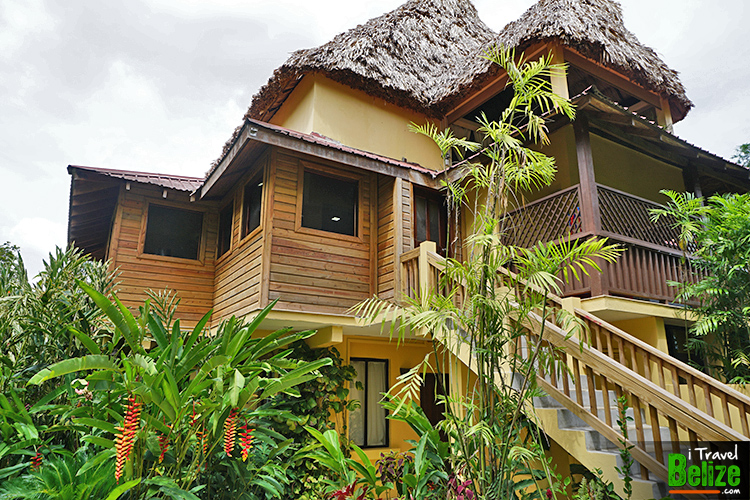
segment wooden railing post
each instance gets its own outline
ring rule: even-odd
[[[573,123],[579,176],[580,196],[580,205],[583,231],[598,235],[601,231],[601,215],[599,206],[598,193],[595,177],[593,158],[589,129],[588,118],[585,113],[579,111]],[[590,277],[591,297],[608,294],[608,290],[605,264],[601,259],[597,259],[599,266],[603,269],[601,273],[593,272]]]
[[[427,256],[428,252],[436,253],[437,251],[435,242],[431,241],[423,241],[419,247],[419,258],[418,262],[419,278],[419,292],[420,296],[426,290],[433,290],[436,284],[432,281],[432,274]]]

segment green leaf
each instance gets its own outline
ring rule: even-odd
[[[40,371],[31,378],[28,383],[38,385],[48,380],[75,372],[86,370],[98,370],[121,371],[119,367],[107,356],[103,355],[89,355],[82,357],[69,359],[56,363],[51,366]]]
[[[116,500],[125,492],[140,484],[142,478],[138,478],[125,483],[121,485],[116,488],[107,496],[105,500]]]
[[[236,407],[238,406],[239,395],[245,384],[245,378],[239,371],[235,369],[234,377],[229,390],[229,397],[231,406]]]
[[[117,434],[117,430],[114,424],[99,419],[84,417],[79,418],[75,418],[73,421],[74,423],[96,428],[100,429],[113,434]]]
[[[96,355],[101,354],[101,350],[94,340],[88,335],[72,327],[69,327],[69,331],[88,349],[90,353]]]
[[[77,471],[76,476],[80,476],[90,469],[96,467],[103,462],[116,456],[116,450],[112,449],[105,449],[100,452],[90,459]]]

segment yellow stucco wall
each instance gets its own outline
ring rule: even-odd
[[[530,202],[571,186],[578,183],[578,174],[575,141],[572,125],[568,125],[549,135],[550,144],[543,146],[532,146],[532,149],[540,151],[546,155],[554,158],[557,169],[557,173],[554,181],[551,185],[542,189],[529,193],[523,193],[524,198]]]
[[[668,354],[668,347],[663,318],[652,317],[646,317],[619,321],[611,323],[615,326],[656,348]]]
[[[671,189],[681,192],[685,190],[682,170],[591,133],[591,143],[596,182],[659,203],[665,203],[668,199],[658,192],[662,189]]]
[[[424,115],[400,108],[385,101],[333,81],[320,74],[309,74],[304,77],[271,120],[271,123],[305,133],[315,132],[340,142],[345,145],[400,160],[404,158],[428,168],[438,170],[443,168],[438,147],[429,139],[408,131],[407,127],[410,122],[422,124],[427,121]]]
[[[346,337],[343,344],[335,346],[340,350],[342,356],[347,363],[353,358],[388,359],[389,386],[393,388],[402,369],[407,370],[419,364],[424,358],[426,354],[432,352],[432,344],[425,341],[405,341],[399,346],[395,340],[391,342],[387,339],[380,339],[369,337]],[[390,449],[401,451],[408,451],[412,446],[405,441],[418,438],[406,423],[389,420]],[[371,448],[365,450],[369,458],[373,461],[380,458],[380,452],[387,452],[388,448]]]

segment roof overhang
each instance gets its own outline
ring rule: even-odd
[[[234,183],[268,146],[276,147],[391,177],[405,179],[415,184],[432,188],[440,188],[439,182],[435,179],[438,173],[417,165],[392,159],[346,146],[324,137],[312,134],[306,134],[252,119],[246,119],[223,158],[209,174],[200,188],[196,190],[201,199],[221,197],[233,187]]]

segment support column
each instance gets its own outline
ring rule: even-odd
[[[579,203],[582,221],[582,230],[597,235],[601,233],[601,220],[599,203],[590,138],[588,118],[584,112],[579,112],[573,124],[576,146],[576,150],[579,176],[580,194]],[[597,264],[602,268],[602,273],[592,272],[589,278],[592,297],[608,294],[608,286],[605,273],[606,265],[603,261],[597,260]]]
[[[697,169],[694,165],[687,165],[683,170],[683,178],[685,186],[685,190],[694,194],[697,198],[701,198],[703,196],[702,189],[700,183],[698,174]]]
[[[657,120],[658,124],[664,128],[668,132],[673,133],[673,121],[671,113],[671,109],[669,104],[669,100],[662,96],[660,98],[660,108],[657,108]]]

